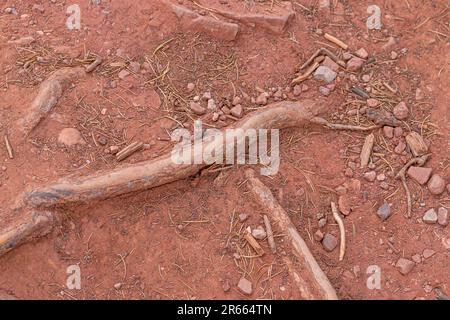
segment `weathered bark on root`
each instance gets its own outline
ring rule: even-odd
[[[36,214],[31,208],[38,209],[49,208],[59,205],[93,202],[133,192],[145,190],[189,177],[197,173],[209,164],[194,164],[195,154],[191,156],[191,164],[174,164],[170,153],[157,159],[117,168],[113,170],[101,172],[84,177],[62,179],[54,184],[46,186],[24,193],[15,204],[17,210],[29,210],[24,221],[10,228],[4,228],[0,233],[0,256],[4,253],[34,237],[38,237],[47,233],[53,226],[54,220],[49,218],[36,221]],[[252,129],[280,129],[305,125],[323,109],[324,104],[309,101],[297,102],[284,101],[270,105],[265,108],[250,114],[235,124],[234,128],[243,130]],[[202,142],[202,149],[208,148],[213,149],[219,142],[213,140]]]
[[[290,20],[294,17],[295,14],[293,10],[283,15],[278,15],[254,14],[239,14],[232,12],[225,11],[216,9],[212,9],[210,10],[220,15],[229,19],[234,20],[246,24],[254,25],[261,28],[265,29],[275,34],[282,34],[286,29]]]
[[[177,16],[183,29],[188,30],[195,32],[200,32],[208,35],[214,38],[222,40],[231,41],[235,39],[237,35],[239,30],[239,26],[237,24],[213,19],[214,18],[205,17],[193,11],[181,6],[174,4],[169,1],[163,1],[166,6]]]
[[[299,289],[301,295],[304,299],[311,300],[337,300],[337,294],[325,274],[320,267],[303,239],[298,232],[285,211],[273,196],[269,188],[262,183],[255,175],[254,170],[248,169],[245,173],[254,195],[256,199],[262,206],[266,208],[269,215],[277,224],[282,231],[288,235],[294,254],[299,258],[299,266],[296,266],[290,259],[286,257],[286,261],[290,272]]]
[[[67,88],[71,81],[75,80],[83,76],[85,72],[83,68],[79,67],[74,68],[66,67],[58,70],[53,73],[41,84],[37,95],[33,101],[31,107],[27,109],[24,117],[18,123],[19,127],[24,134],[28,135],[51,110],[56,105],[64,90]]]

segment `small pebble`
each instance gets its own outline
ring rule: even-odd
[[[394,116],[399,120],[403,120],[407,118],[409,113],[408,107],[407,107],[405,102],[402,101],[397,105],[394,107],[393,112]]]
[[[410,273],[414,267],[415,263],[409,259],[401,258],[396,262],[396,267],[402,275],[406,275]]]
[[[248,280],[245,278],[241,278],[239,281],[237,286],[241,292],[247,295],[251,295],[253,291],[252,287],[252,283]]]
[[[436,211],[432,207],[432,209],[427,210],[424,215],[422,219],[425,223],[430,224],[434,224],[436,223],[438,219]]]
[[[338,243],[338,239],[333,235],[329,233],[327,233],[326,235],[325,233],[323,240],[322,239],[322,244],[325,250],[329,252],[332,252],[336,247]]]
[[[390,205],[386,202],[377,210],[377,214],[379,218],[383,221],[384,221],[390,217],[391,215],[391,210]]]
[[[446,185],[444,180],[441,176],[437,174],[433,174],[429,180],[428,183],[428,189],[432,195],[439,195],[445,191]]]

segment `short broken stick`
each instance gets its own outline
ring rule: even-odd
[[[340,246],[339,261],[342,261],[345,255],[346,247],[346,240],[345,229],[343,221],[341,216],[340,215],[335,203],[331,201],[331,206],[333,217],[336,222],[338,225],[340,233]]]
[[[339,39],[327,33],[324,34],[325,39],[326,39],[331,42],[337,45],[343,49],[346,50],[348,49],[348,45]]]
[[[366,138],[361,151],[360,156],[360,160],[361,168],[365,168],[369,164],[374,144],[375,138],[374,134],[372,133],[365,137]]]
[[[4,138],[5,144],[9,158],[12,159],[14,158],[14,155],[12,147],[7,135],[5,135]]]
[[[396,176],[396,179],[400,179],[405,190],[407,201],[407,218],[411,218],[412,206],[412,202],[411,195],[406,179],[406,170],[413,165],[423,166],[431,156],[431,154],[427,154],[419,157],[414,158],[407,162],[401,169]]]
[[[121,161],[127,158],[136,152],[142,149],[143,147],[143,143],[141,142],[134,142],[116,154],[116,159],[119,161]]]
[[[245,230],[244,238],[254,250],[257,254],[259,256],[260,256],[264,255],[264,251],[255,238],[249,232]]]
[[[267,235],[267,239],[272,252],[272,253],[276,253],[276,245],[274,239],[273,233],[269,218],[268,219],[267,215],[264,215],[263,218],[266,230]]]
[[[268,213],[282,231],[287,234],[294,253],[298,257],[300,265],[301,273],[295,273],[294,277],[301,275],[301,281],[296,281],[300,279],[294,279],[298,285],[302,297],[309,300],[323,299],[332,300],[338,300],[337,295],[335,290],[332,286],[327,277],[320,267],[303,239],[298,232],[287,214],[272,194],[269,188],[262,183],[255,175],[254,170],[248,169],[245,173],[247,179],[252,193],[260,204],[267,209]]]

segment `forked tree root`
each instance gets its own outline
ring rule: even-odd
[[[19,227],[7,228],[0,229],[0,237],[4,243],[9,243],[17,246],[29,239],[35,229],[33,222],[33,210],[43,210],[59,205],[93,202],[129,193],[148,189],[186,178],[196,174],[209,165],[204,163],[194,165],[195,153],[191,157],[190,164],[174,164],[170,152],[160,158],[101,172],[88,176],[62,179],[53,184],[25,192],[16,202],[15,206],[16,210],[27,210],[31,208]],[[301,126],[307,123],[324,109],[324,103],[308,101],[290,102],[286,101],[273,104],[265,108],[250,114],[235,124],[234,128],[243,130],[252,129],[280,129]],[[202,149],[214,150],[219,143],[223,148],[223,142],[215,140],[207,140],[202,142]],[[48,219],[47,224],[51,228],[54,220]],[[0,255],[6,251],[0,250]],[[10,249],[12,245],[6,245]]]
[[[255,175],[254,170],[248,169],[245,173],[247,179],[251,190],[256,199],[263,207],[267,209],[268,214],[276,223],[283,233],[287,234],[294,254],[296,255],[299,261],[299,266],[295,265],[291,259],[286,256],[286,261],[291,274],[299,289],[301,296],[307,300],[337,300],[338,298],[335,290],[332,286],[327,277],[320,267],[303,239],[298,232],[285,211],[273,196],[269,188],[262,183]]]
[[[69,68],[71,67],[65,67],[54,72],[40,85],[38,93],[32,103],[31,107],[26,110],[26,114],[18,123],[19,127],[24,134],[28,135],[51,110],[57,103],[63,92],[69,85],[72,81],[82,77],[85,74],[85,70],[81,67]]]
[[[223,141],[213,140],[203,140],[200,150],[195,149],[187,164],[178,164],[173,161],[171,152],[157,159],[146,161],[131,165],[120,167],[113,170],[99,172],[88,176],[64,178],[52,184],[26,192],[17,199],[14,209],[28,211],[19,227],[0,227],[0,237],[4,243],[11,243],[17,246],[35,236],[42,235],[35,231],[33,220],[33,210],[43,210],[61,205],[80,203],[89,203],[121,195],[144,190],[156,187],[192,176],[209,165],[205,163],[195,164],[194,159],[198,159],[202,150],[209,150],[228,149]],[[310,123],[321,124],[333,129],[342,130],[369,130],[363,127],[339,126],[330,124],[324,119],[317,117],[325,108],[325,104],[320,101],[316,102],[307,100],[295,102],[285,101],[272,104],[248,115],[236,123],[233,128],[245,131],[249,129],[280,129],[301,126]],[[237,143],[243,143],[245,137],[237,137]],[[53,219],[48,219],[47,222],[50,229],[53,223]],[[250,147],[258,142],[250,140]],[[0,249],[0,255],[6,251]]]

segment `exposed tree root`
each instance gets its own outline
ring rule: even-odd
[[[36,223],[35,218],[36,214],[34,210],[42,210],[61,205],[80,203],[89,203],[125,194],[148,189],[193,176],[210,164],[203,163],[197,165],[194,161],[203,150],[226,150],[227,146],[223,140],[202,140],[202,148],[196,149],[185,164],[178,164],[173,161],[171,152],[157,159],[143,162],[93,174],[88,176],[64,178],[52,184],[26,192],[16,201],[15,208],[28,212],[23,221],[12,227],[6,226],[0,230],[0,255],[14,247],[32,238],[37,237],[48,232],[52,227],[55,219],[45,219]],[[248,115],[234,125],[233,129],[280,129],[301,126],[308,123],[313,123],[323,125],[331,129],[368,131],[379,126],[366,127],[352,126],[328,123],[325,119],[317,117],[323,110],[325,105],[321,102],[306,101],[298,102],[285,101],[272,104]],[[85,73],[83,69],[67,69],[54,73],[41,88],[29,116],[25,121],[27,130],[31,130],[51,109],[62,94],[62,90],[72,78]],[[237,137],[237,143],[241,143],[247,138],[243,137]],[[257,142],[249,141],[249,148]]]
[[[58,70],[51,74],[40,86],[38,93],[31,106],[26,112],[25,116],[18,123],[19,127],[24,134],[28,135],[51,110],[57,103],[63,92],[72,81],[85,75],[85,70],[81,67],[72,68],[66,67]]]
[[[25,217],[18,221],[14,221],[14,225],[0,232],[0,256],[20,245],[33,239],[47,235],[52,229],[55,222],[54,216],[51,212],[45,211],[31,211],[26,213]]]
[[[287,13],[282,15],[270,15],[253,13],[245,14],[239,14],[234,12],[221,10],[219,9],[206,7],[199,4],[194,1],[194,4],[203,9],[208,11],[222,16],[226,18],[240,22],[249,25],[262,28],[267,30],[275,34],[281,34],[285,31],[287,26],[289,22],[295,15],[295,13],[290,5]]]
[[[164,0],[163,2],[178,18],[183,29],[206,34],[214,38],[222,40],[231,41],[235,39],[237,35],[240,27],[236,24],[218,20],[208,17],[203,16],[185,7],[171,3],[170,1]]]
[[[245,173],[252,191],[256,199],[261,205],[267,209],[268,214],[277,224],[282,231],[287,234],[294,253],[299,258],[299,266],[294,266],[294,263],[286,256],[286,260],[289,269],[299,289],[301,295],[304,299],[311,300],[337,300],[337,294],[325,274],[320,267],[303,239],[297,231],[286,212],[284,210],[273,196],[269,188],[262,183],[255,175],[253,170],[248,169]]]
[[[407,162],[398,173],[396,176],[396,179],[400,179],[405,190],[407,201],[407,217],[409,218],[411,217],[412,207],[412,203],[411,194],[407,184],[406,177],[406,172],[408,168],[414,165],[423,166],[431,156],[431,154],[427,154],[419,157],[414,158]]]
[[[197,173],[209,164],[194,164],[196,149],[191,157],[190,164],[176,164],[169,153],[157,159],[117,168],[113,170],[105,171],[88,176],[62,179],[53,184],[25,192],[17,201],[16,208],[29,208],[38,209],[49,208],[59,205],[78,203],[86,203],[105,199],[125,194],[155,187],[175,181],[187,178]],[[284,102],[275,103],[265,108],[250,114],[235,124],[234,128],[243,130],[252,129],[281,129],[291,127],[301,126],[307,123],[323,109],[324,103],[311,101],[293,102],[284,101]],[[31,209],[23,225],[15,227],[15,231],[11,233],[10,228],[5,231],[0,231],[0,237],[4,243],[18,244],[22,243],[32,235],[35,229],[33,222],[33,213]],[[223,147],[223,141],[211,140],[202,141],[202,149],[214,150],[218,143]],[[54,223],[50,218],[47,222],[49,227]],[[16,237],[24,240],[15,241]]]
[[[224,149],[222,141],[212,140],[202,141],[202,148],[194,151],[188,164],[177,164],[173,161],[171,152],[157,159],[126,166],[78,178],[71,178],[61,179],[57,183],[42,187],[26,193],[23,198],[25,204],[35,208],[43,207],[47,208],[53,206],[74,203],[86,203],[155,187],[192,176],[208,165],[204,163],[194,165],[194,159],[199,159],[196,155],[206,149],[213,150],[218,143]],[[308,123],[320,110],[319,104],[311,101],[295,102],[286,101],[273,104],[267,108],[254,112],[235,124],[234,129],[280,129],[298,126]]]

